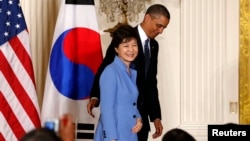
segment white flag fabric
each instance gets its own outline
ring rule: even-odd
[[[41,127],[40,116],[40,110],[38,105],[38,101],[36,91],[34,75],[31,57],[29,34],[28,33],[24,17],[20,4],[18,0],[13,1],[1,0],[0,3],[0,141],[15,141],[19,140],[22,136],[31,130],[35,128]]]
[[[54,33],[47,74],[41,116],[43,125],[46,120],[53,118],[57,118],[66,113],[70,113],[78,124],[77,138],[86,140],[87,139],[93,140],[94,129],[98,119],[90,116],[87,112],[87,104],[95,74],[103,59],[101,47],[101,42],[94,4],[94,0],[62,0]],[[98,110],[94,111],[98,114]]]

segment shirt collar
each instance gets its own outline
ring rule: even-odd
[[[138,30],[140,37],[142,45],[144,45],[145,40],[148,39],[147,35],[146,34],[142,28],[140,24],[138,26]]]

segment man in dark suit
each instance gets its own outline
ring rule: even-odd
[[[161,121],[161,110],[159,101],[158,97],[157,78],[157,73],[158,55],[159,47],[158,43],[154,38],[158,35],[162,33],[169,23],[170,19],[170,14],[168,10],[165,6],[158,4],[154,4],[149,7],[145,13],[143,21],[138,25],[135,28],[138,34],[138,40],[139,52],[137,57],[134,62],[137,73],[137,86],[139,91],[139,95],[137,105],[143,120],[143,127],[138,134],[138,141],[147,141],[150,128],[149,120],[154,123],[155,128],[155,132],[152,137],[155,138],[161,136],[163,128]],[[105,67],[113,61],[115,55],[115,51],[110,48],[108,48],[104,59],[96,75],[91,92],[90,100],[87,106],[88,111],[90,115],[94,116],[92,112],[93,108],[98,106],[99,104],[100,91],[99,88],[99,78],[101,74]],[[144,49],[145,46],[149,47],[148,51]],[[149,56],[145,53],[149,52]],[[149,58],[149,60],[146,59]]]

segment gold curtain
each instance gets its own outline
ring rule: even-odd
[[[242,124],[250,124],[250,69],[249,71],[250,63],[250,56],[249,58],[250,52],[249,54],[250,46],[250,34],[249,36],[250,30],[250,0],[240,0],[240,57],[239,76],[239,80],[240,78],[239,85],[239,103],[240,113],[239,117],[241,125]]]
[[[27,26],[29,31],[31,44],[31,55],[32,57],[35,76],[37,89],[37,93],[39,102],[39,106],[41,107],[42,103],[45,84],[45,80],[47,71],[48,64],[50,52],[53,36],[54,29],[56,22],[58,12],[61,0],[20,0],[21,5],[23,10]]]

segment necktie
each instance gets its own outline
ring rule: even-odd
[[[145,64],[145,77],[147,74],[150,62],[150,57],[149,44],[149,40],[148,38],[145,42],[144,46],[144,50]]]

